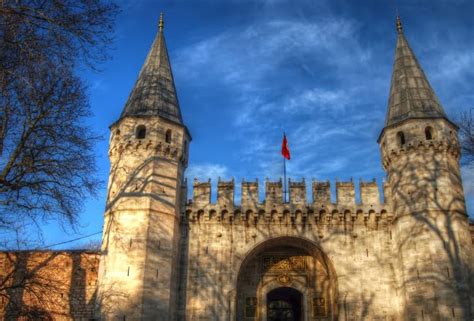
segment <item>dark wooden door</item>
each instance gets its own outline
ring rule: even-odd
[[[301,321],[302,308],[301,304],[302,300],[302,296],[300,292],[291,288],[284,287],[273,290],[267,294],[267,321]]]

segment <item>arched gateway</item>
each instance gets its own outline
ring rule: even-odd
[[[317,244],[305,239],[294,237],[280,237],[265,241],[257,246],[249,253],[241,264],[237,280],[236,307],[236,320],[261,321],[298,321],[321,320],[337,320],[337,283],[335,272],[328,258]]]

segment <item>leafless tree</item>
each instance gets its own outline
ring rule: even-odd
[[[459,134],[464,161],[469,164],[474,163],[474,127],[473,110],[472,108],[468,111],[462,112],[459,118],[458,122],[459,130]]]
[[[84,123],[91,114],[84,81],[76,75],[78,68],[86,66],[97,70],[100,63],[108,58],[106,49],[110,46],[117,7],[103,0],[0,0],[0,215],[0,228],[7,228],[22,220],[38,220],[55,218],[74,224],[84,198],[95,194],[99,182],[95,175],[95,160],[92,147],[99,137]]]

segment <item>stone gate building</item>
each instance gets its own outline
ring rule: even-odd
[[[387,178],[380,192],[376,181],[359,183],[360,197],[356,199],[354,182],[336,182],[336,202],[332,202],[330,183],[325,181],[289,181],[289,202],[283,200],[282,181],[266,182],[264,200],[259,196],[259,181],[242,181],[241,204],[234,203],[234,181],[219,181],[217,185],[217,202],[211,203],[211,181],[193,181],[192,200],[187,201],[187,185],[184,179],[191,136],[182,118],[161,23],[159,31],[120,118],[112,125],[109,154],[111,165],[101,253],[75,254],[94,258],[96,263],[85,264],[82,277],[89,282],[77,302],[83,304],[82,314],[72,314],[73,304],[65,304],[60,317],[52,312],[53,319],[153,320],[168,321],[247,321],[380,320],[473,320],[473,231],[468,222],[459,166],[460,150],[456,125],[448,119],[403,33],[401,23],[397,20],[397,39],[386,121],[377,140]],[[67,291],[77,288],[73,274]],[[312,198],[307,198],[307,188],[311,189]]]

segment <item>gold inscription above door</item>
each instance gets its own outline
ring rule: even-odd
[[[301,272],[306,270],[306,265],[305,256],[291,256],[275,255],[270,256],[264,256],[262,264],[263,270],[262,272],[265,273],[272,272],[277,273],[295,271]]]

